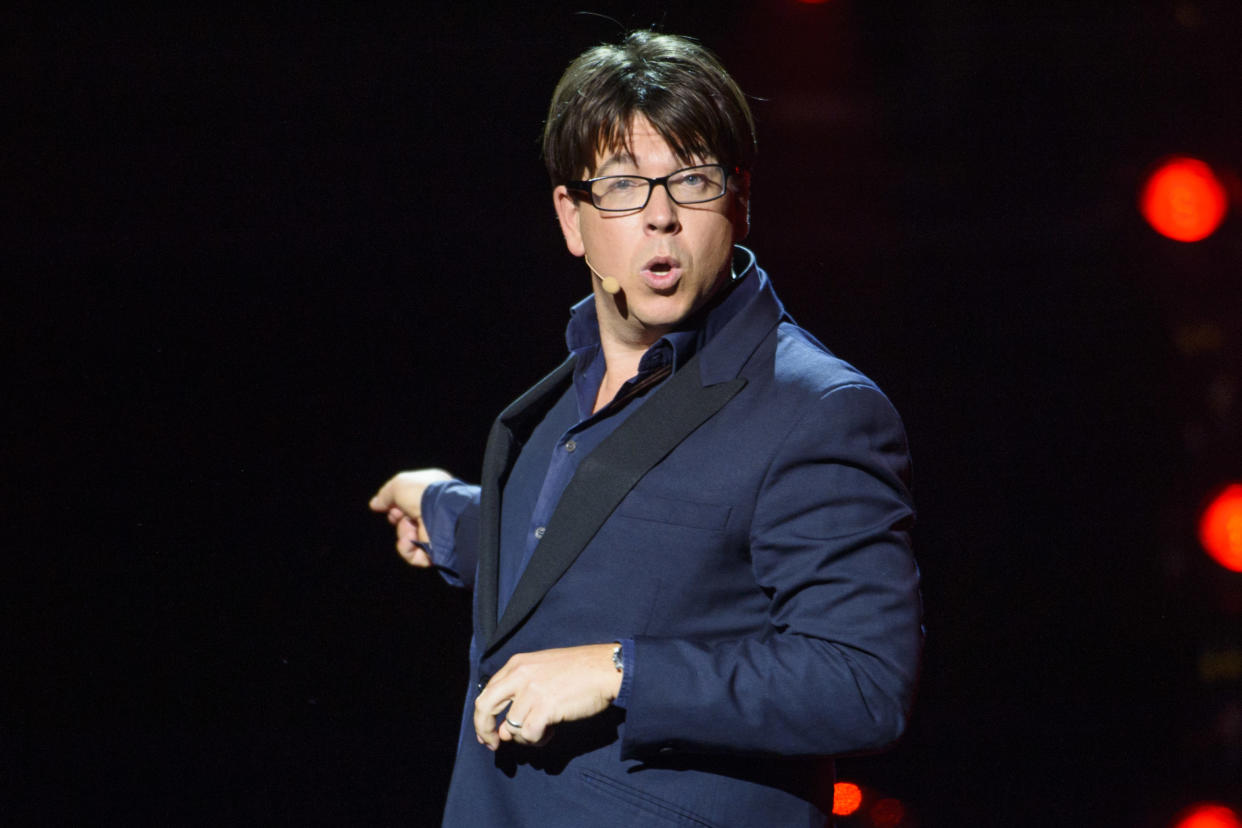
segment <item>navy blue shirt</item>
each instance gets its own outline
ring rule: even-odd
[[[646,397],[646,391],[669,375],[693,353],[696,339],[692,332],[675,332],[654,343],[642,356],[637,374],[624,384],[613,400],[596,412],[592,411],[605,369],[602,350],[596,340],[572,349],[576,359],[572,384],[530,435],[512,470],[503,491],[502,502],[498,616],[502,615],[562,494],[582,460],[634,412]],[[595,329],[593,305],[588,305],[590,313],[578,306],[570,325],[571,342],[576,329]],[[590,323],[582,322],[589,315]]]

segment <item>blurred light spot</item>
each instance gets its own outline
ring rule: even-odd
[[[1206,552],[1220,565],[1235,572],[1242,572],[1242,483],[1232,483],[1224,488],[1208,505],[1203,512],[1199,525],[1199,539]]]
[[[886,798],[878,801],[870,810],[870,817],[873,824],[878,828],[897,828],[905,819],[905,807],[898,799]]]
[[[1200,653],[1198,661],[1198,670],[1200,681],[1208,684],[1220,682],[1228,683],[1242,680],[1242,649],[1235,647],[1208,650]]]
[[[1174,342],[1181,355],[1189,357],[1202,354],[1219,352],[1225,346],[1225,338],[1224,333],[1219,325],[1213,322],[1198,322],[1179,326],[1174,333]]]
[[[1177,241],[1192,242],[1205,238],[1215,231],[1223,219],[1227,208],[1227,196],[1224,186],[1207,164],[1196,159],[1181,157],[1168,160],[1148,178],[1141,195],[1140,208],[1143,215],[1156,231]]]
[[[1187,2],[1176,3],[1174,11],[1175,18],[1178,23],[1185,28],[1190,29],[1198,28],[1203,23],[1203,14],[1197,3]]]
[[[834,785],[833,808],[833,814],[839,816],[847,816],[856,812],[862,804],[862,792],[858,785],[847,782],[838,782]]]
[[[1210,803],[1200,803],[1188,809],[1180,815],[1172,828],[1242,828],[1242,821],[1232,809],[1221,805]]]

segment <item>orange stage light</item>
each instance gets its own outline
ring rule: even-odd
[[[1221,805],[1210,803],[1200,803],[1188,809],[1182,813],[1174,824],[1173,828],[1242,828],[1242,821],[1232,809]]]
[[[1225,188],[1213,171],[1206,163],[1192,158],[1178,157],[1167,161],[1148,178],[1141,195],[1140,204],[1141,212],[1154,229],[1161,234],[1178,241],[1191,242],[1198,241],[1212,234],[1221,223],[1226,213],[1228,200]]]
[[[848,816],[856,812],[862,804],[862,792],[858,785],[847,782],[838,782],[834,784],[833,814],[837,816]]]
[[[1232,483],[1224,488],[1208,505],[1203,512],[1199,524],[1199,539],[1206,552],[1223,567],[1236,572],[1242,572],[1242,483]]]

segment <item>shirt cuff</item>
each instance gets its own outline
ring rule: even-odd
[[[632,638],[625,638],[617,642],[621,645],[622,677],[622,682],[617,696],[613,702],[614,706],[622,709],[626,707],[631,690],[634,672],[634,642]]]
[[[455,479],[428,485],[423,494],[421,504],[422,520],[430,539],[430,555],[433,563],[447,582],[455,586],[464,586],[463,561],[456,548],[455,537],[459,517],[471,506],[479,502],[481,488]]]

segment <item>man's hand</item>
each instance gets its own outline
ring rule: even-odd
[[[605,710],[616,697],[620,689],[622,675],[613,665],[612,654],[615,645],[606,643],[515,654],[492,678],[475,701],[474,724],[478,741],[494,752],[503,740],[528,745],[543,745],[551,735],[551,727],[557,723],[588,718]],[[497,727],[497,718],[504,711],[505,720]]]
[[[399,473],[385,483],[370,501],[369,506],[373,511],[385,513],[388,520],[396,529],[396,549],[406,562],[419,567],[430,567],[432,562],[425,550],[416,544],[429,542],[430,538],[423,523],[421,513],[421,502],[423,494],[428,485],[453,479],[451,475],[442,469],[428,468]]]

